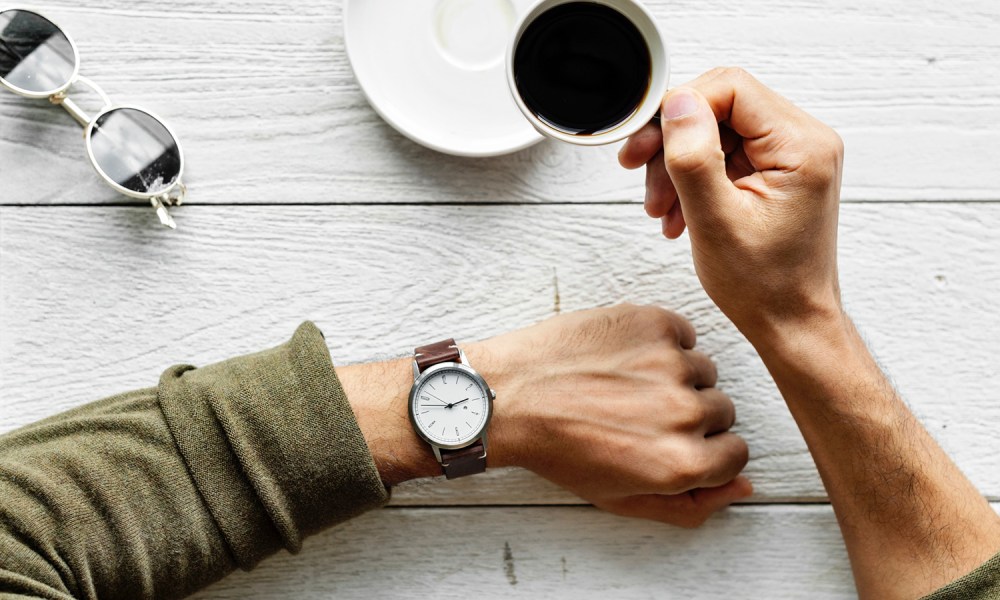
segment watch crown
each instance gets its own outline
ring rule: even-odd
[[[496,399],[496,392],[491,387],[489,391],[491,399]]]

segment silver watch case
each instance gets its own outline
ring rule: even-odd
[[[488,449],[487,436],[487,430],[493,414],[493,401],[496,397],[495,392],[475,369],[465,364],[466,360],[464,353],[460,351],[460,359],[464,363],[450,362],[439,363],[429,367],[421,373],[415,360],[413,361],[414,381],[408,399],[408,412],[412,426],[420,438],[430,445],[434,452],[435,457],[440,463],[441,459],[440,449],[455,450],[467,447],[478,440],[482,440],[484,449]],[[416,398],[416,392],[424,381],[432,376],[437,372],[445,369],[460,370],[471,378],[487,392],[487,401],[488,413],[479,431],[471,438],[470,442],[461,444],[442,444],[428,438],[417,424],[414,413],[414,406]]]

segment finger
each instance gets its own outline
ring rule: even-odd
[[[714,513],[740,500],[750,496],[753,490],[749,480],[741,476],[733,480],[714,488],[701,488],[677,495],[660,495],[652,494],[632,496],[613,500],[594,502],[595,506],[612,513],[627,517],[648,519],[686,528],[692,528],[700,526]]]
[[[663,134],[665,166],[684,209],[686,222],[693,223],[704,211],[715,212],[721,207],[731,203],[739,192],[726,175],[725,155],[722,150],[719,128],[708,102],[698,91],[690,88],[677,88],[666,95],[662,107],[661,129]]]
[[[740,500],[750,497],[753,493],[753,486],[747,477],[740,475],[730,481],[719,486],[713,487],[698,488],[689,492],[696,506],[702,511],[710,515]]]
[[[729,156],[741,146],[742,138],[726,125],[719,124],[721,147],[724,153]]]
[[[693,368],[693,380],[688,383],[701,388],[711,388],[717,383],[717,368],[713,361],[705,354],[701,352],[693,350],[684,350],[683,355]]]
[[[653,494],[639,495],[607,501],[595,501],[594,505],[601,509],[621,516],[651,520],[686,528],[700,527],[711,513],[699,506],[690,493],[675,495],[661,495]]]
[[[746,442],[740,437],[734,433],[726,432],[704,438],[704,444],[702,448],[704,464],[706,465],[704,477],[697,487],[712,487],[721,485],[735,478],[747,464],[749,457],[749,451]]]
[[[676,202],[676,192],[664,167],[662,152],[658,152],[647,164],[646,173],[646,186],[645,209],[648,215],[653,218],[660,218],[666,215]]]
[[[705,411],[703,420],[699,429],[705,436],[711,436],[725,432],[732,428],[736,420],[736,408],[731,398],[723,392],[715,388],[706,388],[697,392]]]
[[[628,169],[634,169],[644,165],[662,149],[662,133],[657,122],[652,121],[630,137],[619,151],[618,158],[621,165]]]
[[[680,315],[669,311],[663,311],[669,316],[670,330],[674,335],[677,342],[683,349],[690,350],[695,347],[697,340],[697,335],[692,323]]]
[[[707,101],[718,122],[726,124],[742,138],[748,154],[754,158],[758,170],[779,169],[794,169],[797,165],[793,162],[799,153],[779,151],[788,141],[789,132],[806,131],[815,124],[813,118],[788,100],[765,86],[743,69],[721,69],[707,73],[686,85],[698,91]]]
[[[663,235],[669,239],[678,239],[682,234],[686,226],[683,213],[683,207],[679,201],[675,201],[668,213],[662,219],[662,227]]]

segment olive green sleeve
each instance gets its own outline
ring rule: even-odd
[[[925,597],[920,600],[1000,600],[1000,552],[974,571]]]
[[[388,496],[334,370],[322,333],[311,323],[303,323],[288,342],[273,349],[200,368],[178,366],[166,370],[157,387],[118,395],[64,413],[0,436],[0,597],[59,598],[180,598],[239,568],[247,569],[282,548],[296,553],[305,537],[386,503]]]

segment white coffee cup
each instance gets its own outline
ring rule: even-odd
[[[533,126],[543,135],[577,145],[594,146],[616,142],[632,135],[652,120],[660,108],[660,103],[668,88],[669,70],[669,59],[665,39],[658,26],[655,17],[637,0],[585,0],[612,8],[631,22],[639,31],[650,53],[650,80],[646,94],[633,113],[618,124],[597,133],[573,134],[556,128],[539,119],[528,107],[519,93],[514,74],[514,62],[515,52],[523,34],[530,24],[545,12],[561,5],[582,0],[537,0],[518,20],[506,51],[506,74],[510,91],[517,106]]]

